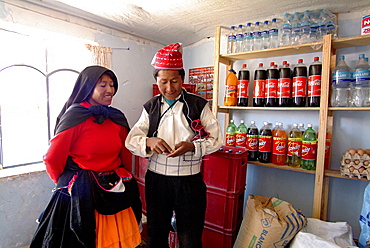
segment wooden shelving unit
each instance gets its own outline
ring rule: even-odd
[[[332,137],[334,115],[335,111],[369,111],[370,107],[329,107],[330,85],[330,75],[333,68],[335,68],[336,58],[336,49],[359,46],[370,45],[370,35],[351,37],[332,40],[331,35],[326,35],[322,42],[311,43],[293,46],[289,46],[263,50],[230,54],[220,54],[221,30],[219,26],[216,30],[214,65],[214,72],[213,103],[212,110],[217,117],[217,113],[225,113],[225,124],[228,124],[230,120],[230,113],[233,111],[248,111],[252,110],[257,111],[317,111],[319,115],[319,130],[316,171],[309,171],[299,168],[294,168],[287,166],[278,166],[271,164],[267,164],[256,162],[248,162],[251,164],[273,168],[312,174],[315,174],[315,185],[312,217],[324,220],[327,220],[328,195],[329,189],[329,179],[332,177],[354,180],[369,181],[365,178],[361,179],[342,176],[338,170],[324,170],[326,132],[328,129],[329,137]],[[322,51],[322,71],[321,94],[320,107],[312,108],[307,107],[301,108],[287,107],[283,108],[275,107],[234,107],[218,106],[219,94],[219,85],[220,63],[226,65],[227,70],[231,69],[232,63],[238,60],[245,60],[259,58],[264,58],[307,53],[317,52]]]

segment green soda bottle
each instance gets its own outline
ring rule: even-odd
[[[302,168],[304,169],[311,170],[315,170],[316,168],[317,143],[316,132],[312,129],[312,124],[307,124],[308,128],[305,131],[303,135],[302,144]]]
[[[233,120],[231,120],[226,130],[226,146],[235,146],[236,144],[236,125],[235,125]]]
[[[236,134],[236,147],[245,148],[246,148],[246,144],[247,128],[245,125],[243,120],[241,120],[241,122],[239,126],[237,127]]]

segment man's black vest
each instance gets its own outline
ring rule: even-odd
[[[179,101],[185,103],[182,110],[189,124],[194,120],[200,119],[201,114],[203,109],[208,101],[198,96],[193,94],[189,94],[183,89]],[[147,112],[149,116],[149,124],[148,137],[156,136],[156,132],[159,125],[161,114],[161,103],[162,105],[161,99],[162,95],[157,95],[144,104],[144,107]]]

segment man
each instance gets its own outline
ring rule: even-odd
[[[168,247],[168,236],[171,226],[171,219],[174,209],[176,216],[176,222],[180,248],[193,248],[202,247],[201,239],[203,230],[206,206],[206,187],[200,172],[202,157],[218,150],[222,144],[222,136],[219,124],[210,109],[208,101],[198,96],[186,92],[182,87],[185,75],[183,67],[181,42],[166,46],[157,52],[152,63],[155,69],[154,74],[160,93],[145,103],[141,117],[131,130],[126,140],[126,147],[137,156],[149,157],[148,168],[145,178],[145,196],[147,204],[148,248],[161,248]]]

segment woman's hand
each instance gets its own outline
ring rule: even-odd
[[[193,143],[191,142],[187,142],[183,141],[175,145],[175,151],[172,152],[168,154],[167,153],[167,157],[175,157],[180,156],[186,153],[187,152],[196,150],[195,149],[195,147]]]
[[[155,137],[151,137],[146,139],[146,144],[147,148],[148,148],[155,153],[160,154],[164,153],[168,155],[172,153],[173,151],[172,149],[163,139]]]

